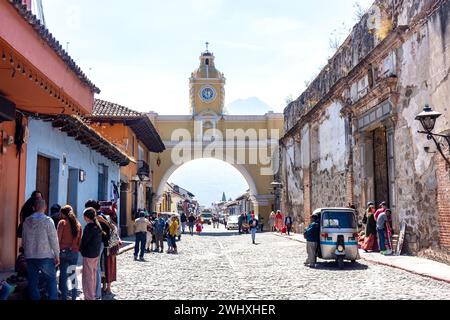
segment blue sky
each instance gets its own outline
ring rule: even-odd
[[[69,53],[102,91],[98,98],[113,101],[139,111],[155,111],[161,114],[185,114],[189,113],[188,80],[191,73],[198,66],[200,53],[204,50],[206,41],[210,42],[210,50],[216,55],[216,66],[227,77],[226,104],[242,99],[256,97],[278,112],[283,112],[287,96],[298,97],[305,88],[305,82],[312,79],[333,53],[328,40],[336,34],[343,39],[356,22],[354,4],[358,2],[367,9],[374,0],[169,0],[135,0],[131,1],[83,0],[72,1],[43,0],[45,16],[49,29],[64,47],[69,41]],[[230,174],[220,183],[235,186],[234,196],[241,194],[247,187],[238,173]],[[222,193],[217,195],[202,187],[192,190],[203,203],[209,203],[221,197]],[[217,168],[212,162],[209,168]],[[193,172],[195,166],[186,171]]]

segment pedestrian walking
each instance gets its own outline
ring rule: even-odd
[[[33,300],[41,300],[39,288],[39,275],[42,274],[47,285],[47,294],[49,300],[57,300],[57,290],[56,269],[60,263],[60,250],[57,232],[52,219],[45,214],[47,211],[47,205],[45,200],[41,198],[36,198],[33,206],[35,213],[26,218],[23,224],[22,236],[23,242],[23,246],[27,263],[28,285],[30,298]]]
[[[145,216],[149,222],[147,229],[146,235],[147,235],[145,247],[145,253],[151,253],[153,250],[153,244],[156,242],[154,237],[153,230],[153,224],[154,220],[152,215],[148,214],[145,215],[147,216]]]
[[[264,218],[262,217],[260,217],[259,225],[260,227],[260,232],[263,232],[264,230]]]
[[[173,216],[172,217],[169,222],[168,233],[167,237],[168,241],[168,245],[169,247],[167,253],[171,254],[178,254],[177,249],[176,238],[178,231],[179,227],[179,223],[178,222],[177,217]]]
[[[181,224],[182,234],[185,234],[185,230],[187,221],[187,217],[185,213],[183,211],[180,217],[180,220]]]
[[[219,219],[217,215],[215,213],[212,217],[213,228],[219,228]]]
[[[68,270],[71,266],[71,276],[77,273],[75,269],[77,265],[80,248],[82,233],[82,227],[75,214],[72,207],[70,205],[66,205],[60,210],[61,218],[58,224],[57,231],[60,249],[60,266],[59,289],[61,293],[61,300],[67,300],[68,290],[67,282],[68,280]],[[73,285],[71,292],[71,299],[76,301],[77,295],[77,288]]]
[[[308,228],[305,231],[304,235],[307,241],[307,259],[305,265],[310,267],[315,268],[317,263],[317,250],[320,240],[320,227],[318,221],[318,215],[314,214],[313,213],[312,217],[312,222]]]
[[[200,234],[202,232],[203,228],[202,220],[201,217],[198,217],[196,221],[196,230],[197,234]]]
[[[144,261],[145,248],[147,241],[147,236],[148,228],[151,224],[149,220],[145,216],[143,212],[139,212],[138,217],[135,221],[134,224],[135,239],[134,260],[137,261],[139,256],[139,261]]]
[[[291,216],[286,216],[285,220],[284,222],[287,229],[287,233],[289,236],[292,229],[293,220]]]
[[[81,241],[80,250],[83,259],[82,283],[84,298],[86,300],[96,300],[96,290],[98,262],[101,252],[102,236],[103,232],[98,220],[97,219],[96,208],[88,208],[82,213],[87,224],[84,229]]]
[[[258,226],[258,218],[257,220],[254,213],[252,213],[249,223],[250,233],[251,231],[252,242],[255,246],[256,244],[256,234]]]
[[[244,213],[241,213],[241,214],[238,219],[238,222],[239,234],[243,233],[242,232],[242,228],[244,223],[246,219],[246,217]]]
[[[162,218],[161,213],[158,213],[153,228],[154,226],[154,230],[156,241],[156,252],[160,252],[163,253],[164,247],[164,235],[166,223],[166,221]]]
[[[375,206],[373,202],[369,202],[367,205],[367,209],[364,217],[363,218],[363,223],[366,223],[366,227],[365,231],[364,242],[362,248],[365,252],[374,251],[378,251],[377,232],[375,217]]]
[[[282,215],[280,210],[278,210],[275,217],[275,227],[276,231],[280,232],[280,233],[282,232],[283,224],[283,215]]]
[[[276,220],[275,216],[276,216],[274,211],[273,210],[270,214],[268,224],[269,222],[269,227],[271,232],[274,232],[275,230],[275,218]]]
[[[195,221],[196,221],[195,217],[192,212],[188,217],[188,221],[189,231],[192,237],[194,234],[194,229]]]
[[[35,203],[37,199],[43,199],[42,193],[39,191],[34,191],[29,198],[22,207],[19,215],[20,219],[20,222],[17,231],[17,236],[18,238],[22,238],[23,228],[23,224],[24,222],[27,218],[35,213],[34,208]]]

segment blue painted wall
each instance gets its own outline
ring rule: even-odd
[[[29,122],[29,139],[27,147],[26,197],[27,199],[36,188],[36,176],[37,158],[38,154],[52,159],[50,171],[50,192],[49,207],[56,203],[62,206],[67,203],[67,192],[69,176],[69,169],[80,169],[86,171],[86,180],[83,182],[78,182],[77,216],[84,225],[84,221],[82,215],[85,201],[98,198],[98,180],[99,166],[104,165],[108,167],[108,194],[111,198],[112,192],[111,180],[119,183],[120,172],[120,168],[118,164],[114,163],[95,151],[88,148],[59,130],[52,127],[51,122],[46,122],[39,120],[31,119]],[[63,154],[66,154],[67,164],[63,166]],[[120,211],[116,214],[120,217]],[[120,202],[117,207],[120,208]]]

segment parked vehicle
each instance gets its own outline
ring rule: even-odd
[[[228,216],[227,221],[227,230],[237,230],[239,229],[238,222],[239,216],[237,215],[230,215],[232,216]]]
[[[202,212],[201,215],[202,220],[203,224],[206,224],[211,225],[212,221],[212,219],[213,215],[212,215],[211,211],[206,210]]]
[[[341,270],[344,266],[344,260],[349,260],[353,263],[360,259],[358,248],[358,234],[355,210],[348,208],[322,208],[314,211],[314,214],[318,215],[320,223],[320,235],[319,258],[326,260],[335,260],[338,266]]]

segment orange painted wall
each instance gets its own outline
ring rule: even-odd
[[[59,87],[64,89],[66,93],[89,113],[92,113],[93,100],[94,98],[90,88],[79,79],[67,66],[63,61],[42,39],[32,28],[7,1],[0,1],[0,37],[18,52],[35,67]]]
[[[20,209],[24,202],[25,188],[25,182],[26,144],[23,145],[23,151],[20,157],[16,157],[16,147],[14,144],[8,147],[5,154],[0,154],[0,246],[0,271],[10,270],[14,268],[17,250],[16,230],[18,223],[18,216]],[[9,135],[14,136],[15,126],[14,121],[0,123],[0,133],[3,129]]]
[[[139,141],[133,131],[127,126],[123,124],[97,124],[93,123],[91,126],[109,140],[124,151],[132,158],[137,159],[138,157],[138,143],[142,146],[148,154],[148,149],[141,143]],[[132,162],[127,166],[121,168],[121,174],[127,177],[130,184],[130,186],[127,197],[127,227],[129,235],[133,234],[132,205],[133,184],[131,183],[131,179],[136,176],[138,168],[137,163]],[[134,151],[132,148],[132,140],[134,137]],[[125,140],[128,140],[127,148],[125,150]],[[144,200],[146,196],[146,191],[144,188]]]

